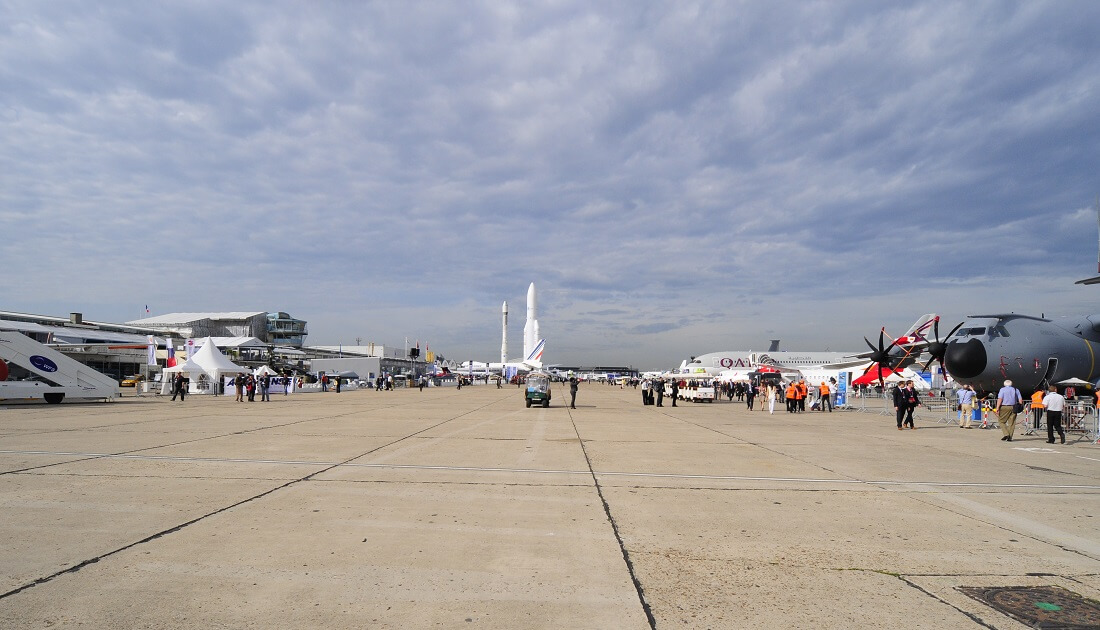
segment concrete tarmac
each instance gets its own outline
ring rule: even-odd
[[[642,406],[640,391],[582,384],[575,411],[563,404],[568,391],[557,387],[551,408],[525,408],[520,389],[487,387],[278,395],[269,403],[235,403],[232,397],[191,396],[183,403],[149,395],[106,404],[0,405],[0,628],[764,628],[1022,628],[1027,626],[956,590],[965,586],[1057,586],[1100,601],[1100,448],[1086,444],[1048,445],[1043,435],[1001,442],[999,430],[968,430],[920,419],[917,430],[896,431],[893,417],[853,412],[749,412],[739,403]]]

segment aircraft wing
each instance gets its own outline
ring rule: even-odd
[[[869,363],[869,358],[863,355],[870,353],[865,353],[860,355],[854,355],[851,360],[836,362],[812,367],[841,370],[848,368],[864,366]]]

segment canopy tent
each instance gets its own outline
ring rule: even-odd
[[[739,369],[728,369],[720,372],[718,379],[724,382],[746,381],[751,379],[752,368],[743,368]]]
[[[1083,380],[1079,378],[1075,377],[1063,380],[1056,383],[1057,385],[1072,386],[1078,387],[1079,386],[1092,386],[1092,384],[1088,381]]]
[[[189,357],[188,360],[171,367],[165,368],[163,371],[164,376],[161,386],[161,395],[171,393],[172,381],[176,373],[184,373],[190,376],[206,374],[205,369]]]
[[[234,364],[219,350],[211,338],[207,337],[203,340],[201,348],[194,353],[194,362],[202,366],[204,372],[212,377],[214,383],[222,382],[224,374],[235,374],[250,373],[249,369]]]
[[[870,385],[876,383],[879,379],[879,367],[873,363],[868,370],[861,376],[852,380],[852,385]],[[881,374],[885,382],[895,382],[902,380],[902,376],[893,370],[887,367],[881,367]]]
[[[253,371],[253,376],[260,377],[264,375],[279,376],[280,374],[275,370],[266,365],[263,365]]]

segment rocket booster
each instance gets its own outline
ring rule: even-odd
[[[502,336],[501,359],[501,363],[507,363],[507,352],[508,354],[507,345],[508,341],[507,336],[508,314],[508,306],[505,300],[502,306]]]
[[[533,281],[528,288],[527,297],[527,317],[524,328],[524,358],[527,359],[537,346],[540,338],[537,317],[537,301],[535,287]]]

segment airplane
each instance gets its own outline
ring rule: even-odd
[[[981,392],[998,391],[1005,380],[1011,380],[1020,391],[1029,393],[1041,387],[1075,377],[1094,382],[1100,374],[1100,368],[1097,364],[1097,354],[1100,349],[1100,314],[1054,319],[1012,313],[969,316],[946,341],[942,356],[933,356],[929,361],[940,360],[948,374],[958,383],[971,385]]]
[[[913,355],[913,360],[927,344],[926,331],[939,318],[934,314],[926,314],[921,317],[888,347],[884,347],[885,328],[880,331],[879,349],[871,346],[872,352],[818,352],[778,351],[758,352],[739,350],[712,352],[683,361],[674,374],[681,375],[702,375],[717,376],[725,370],[750,369],[763,365],[778,367],[783,370],[821,369],[841,371],[851,368],[867,366],[870,361],[885,360],[885,354],[891,355],[890,360],[900,361],[903,356]],[[773,341],[772,348],[778,345]]]
[[[1007,379],[1024,394],[1072,378],[1077,378],[1095,383],[1100,377],[1097,355],[1100,348],[1100,314],[1057,318],[1038,317],[1014,313],[969,315],[943,340],[930,341],[923,350],[930,356],[925,367],[937,361],[957,383],[971,385],[981,393],[997,391]],[[1076,282],[1085,285],[1100,283],[1100,276]],[[1098,227],[1100,231],[1100,198],[1096,204]]]
[[[489,362],[467,361],[456,367],[455,372],[463,375],[486,376],[493,374],[500,374],[509,369],[514,369],[520,372],[528,372],[540,370],[543,366],[542,359],[546,344],[546,339],[540,339],[524,360],[517,362]]]

